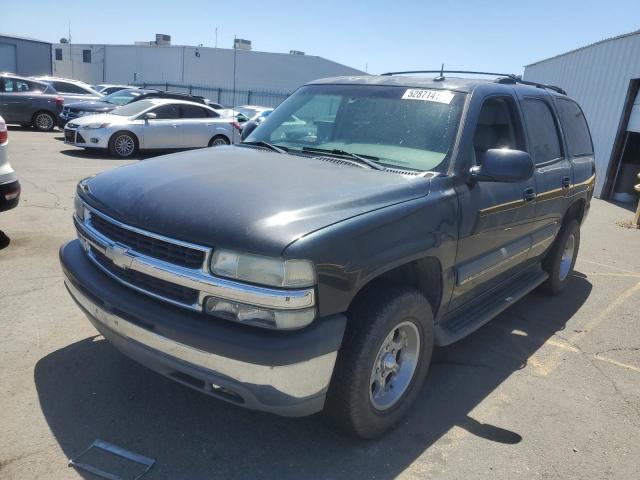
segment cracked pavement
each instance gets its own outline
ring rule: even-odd
[[[640,471],[640,230],[623,229],[615,223],[631,219],[633,211],[596,199],[584,228],[576,271],[567,292],[556,298],[533,292],[465,340],[436,351],[429,378],[414,411],[399,428],[380,440],[363,443],[338,434],[319,416],[302,419],[287,419],[249,411],[212,399],[151,372],[120,355],[98,335],[72,301],[63,287],[57,256],[59,245],[75,236],[71,217],[74,188],[80,178],[128,163],[63,145],[60,131],[48,134],[15,128],[10,129],[10,159],[21,178],[23,190],[19,208],[0,214],[0,228],[11,241],[0,253],[0,426],[0,479],[59,479],[94,478],[67,467],[67,461],[99,438],[158,460],[146,479],[393,479],[639,479]]]

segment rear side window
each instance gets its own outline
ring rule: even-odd
[[[52,83],[57,92],[61,93],[74,94],[85,94],[89,93],[80,87],[76,85],[69,83],[56,81]]]
[[[549,106],[544,100],[529,98],[524,100],[523,105],[523,110],[529,133],[531,148],[531,152],[534,162],[539,164],[562,157],[562,152],[558,132],[552,111]]]
[[[576,156],[593,154],[593,149],[590,135],[584,114],[578,104],[568,99],[561,98],[557,100],[557,106],[564,130],[569,149],[572,155]]]
[[[20,92],[39,91],[41,90],[37,84],[20,79],[10,78],[8,77],[3,79],[5,92],[12,92],[16,93]]]

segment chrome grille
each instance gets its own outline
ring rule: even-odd
[[[205,252],[180,245],[142,234],[129,229],[123,228],[97,215],[92,215],[90,219],[91,225],[99,232],[110,239],[129,248],[157,259],[188,268],[198,269],[203,267],[205,256]]]

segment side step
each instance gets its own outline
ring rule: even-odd
[[[435,344],[439,346],[449,345],[459,340],[473,332],[529,293],[541,284],[548,278],[548,274],[542,270],[540,265],[536,264],[518,276],[509,280],[507,286],[496,290],[486,298],[481,301],[472,303],[458,312],[454,312],[452,316],[447,316],[435,326]]]

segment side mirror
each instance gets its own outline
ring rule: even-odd
[[[241,140],[243,141],[257,128],[258,124],[256,121],[247,121],[247,122],[243,124],[242,129],[241,136]]]
[[[144,120],[150,120],[158,118],[156,117],[158,116],[154,113],[152,112],[148,112],[144,114],[143,117]]]
[[[530,155],[526,152],[518,150],[506,149],[488,149],[484,155],[481,165],[471,168],[470,173],[470,180],[475,181],[516,183],[524,181],[528,179],[533,175],[534,169],[534,165]]]

